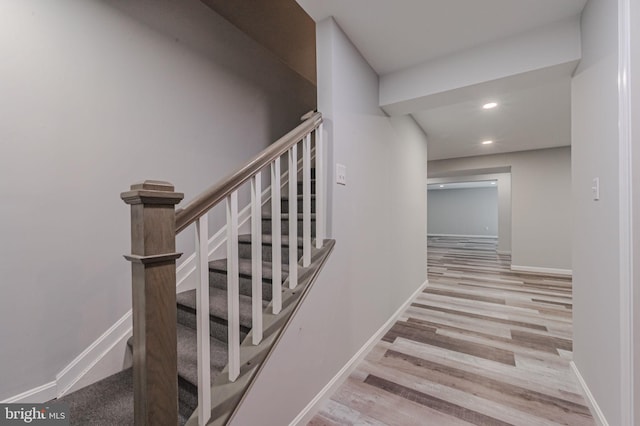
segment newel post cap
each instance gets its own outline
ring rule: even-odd
[[[184,197],[183,193],[174,192],[174,187],[170,182],[155,180],[145,180],[145,181],[131,185],[130,190],[125,192],[121,193],[121,199],[127,204],[151,204],[174,205],[179,203]]]

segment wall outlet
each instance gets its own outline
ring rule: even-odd
[[[342,185],[346,185],[346,166],[342,164],[336,163],[336,183]]]

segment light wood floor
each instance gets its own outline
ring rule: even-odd
[[[376,346],[310,422],[309,426],[345,425],[595,425],[576,380],[569,366],[572,355],[572,297],[571,280],[563,277],[511,272],[509,256],[496,255],[495,239],[430,238],[428,265],[429,284]]]

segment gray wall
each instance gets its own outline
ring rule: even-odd
[[[618,15],[617,2],[606,0],[591,0],[584,9],[581,22],[582,32],[582,59],[572,81],[572,138],[573,221],[574,315],[574,360],[610,425],[623,424],[620,411],[621,392],[620,373],[620,346],[619,237],[618,92]],[[601,196],[600,201],[593,201],[591,192],[592,180],[599,176]]]
[[[317,29],[318,57],[319,107],[327,119],[327,134],[332,153],[333,161],[347,166],[347,186],[329,184],[333,193],[332,220],[332,236],[337,240],[335,250],[307,299],[239,412],[233,424],[242,425],[264,424],[265,417],[274,425],[287,425],[426,279],[426,137],[410,117],[387,118],[378,106],[378,77],[332,19],[319,23]]]
[[[3,280],[0,306],[0,400],[54,380],[55,375],[119,319],[130,307],[130,266],[121,256],[130,250],[129,211],[118,195],[132,183],[146,179],[168,179],[190,199],[298,123],[300,115],[314,106],[315,89],[197,0],[177,1],[128,0],[98,1],[59,0],[54,2],[25,0],[0,2],[0,91],[2,98],[0,105],[0,195],[0,276]]]
[[[634,339],[633,343],[634,355],[634,399],[633,403],[636,421],[640,420],[640,365],[637,360],[640,353],[640,224],[640,149],[632,149],[632,212],[633,216],[632,221],[633,232],[631,236],[633,244],[633,287],[634,302],[633,323]],[[640,26],[631,24],[630,28],[631,46],[630,52],[631,58],[630,62],[631,70],[630,76],[631,88],[631,99],[630,106],[636,117],[640,107]],[[640,120],[632,119],[631,128],[631,146],[640,147]],[[631,1],[631,12],[630,23],[640,22],[640,3]]]
[[[571,151],[569,147],[558,148],[445,160],[429,161],[429,176],[451,175],[456,173],[467,174],[471,171],[511,166],[511,237],[512,265],[516,266],[568,270],[572,269],[571,259]]]
[[[498,236],[498,192],[497,187],[481,188],[433,189],[428,190],[428,234],[478,235],[487,236]]]

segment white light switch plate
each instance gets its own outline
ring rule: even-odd
[[[593,179],[592,188],[592,196],[594,201],[598,201],[600,199],[600,195],[599,178],[598,179],[597,177]]]
[[[336,183],[342,185],[346,185],[346,166],[342,164],[336,163]]]

